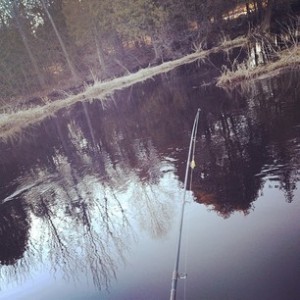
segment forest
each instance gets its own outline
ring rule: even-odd
[[[0,0],[0,103],[7,103],[15,98],[46,95],[55,90],[64,90],[96,79],[103,80],[120,76],[165,61],[176,59],[192,52],[199,45],[207,49],[215,45],[225,36],[231,38],[245,34],[254,28],[264,32],[272,31],[278,20],[283,20],[298,11],[300,5],[298,0],[229,0],[225,1],[191,0],[182,1],[178,0],[118,0],[112,1],[102,0]]]

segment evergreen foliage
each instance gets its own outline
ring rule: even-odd
[[[294,0],[285,1],[281,0],[230,0],[226,1],[192,0],[181,1],[177,0],[112,0],[0,0],[0,100],[6,100],[14,96],[31,95],[42,89],[59,88],[71,84],[70,79],[76,79],[78,83],[88,79],[91,73],[102,79],[153,63],[176,58],[191,51],[194,44],[198,44],[204,41],[206,45],[212,46],[217,40],[219,35],[227,29],[232,29],[238,22],[234,20],[228,21],[225,16],[238,7],[248,13],[239,15],[242,23],[248,28],[247,21],[254,25],[261,24],[264,30],[269,30],[271,12],[278,12],[283,7],[287,14],[297,7],[298,1]]]

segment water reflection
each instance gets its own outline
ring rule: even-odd
[[[210,87],[204,89],[200,88],[201,77],[190,66],[119,93],[108,109],[104,110],[99,102],[76,104],[70,111],[65,111],[35,127],[17,144],[1,144],[0,235],[1,242],[0,249],[1,275],[3,282],[20,281],[33,270],[47,266],[49,272],[66,279],[77,281],[90,279],[98,289],[109,289],[112,280],[116,278],[119,265],[126,263],[126,255],[143,232],[153,239],[164,239],[171,228],[178,196],[183,180],[190,128],[197,108],[201,108],[200,124],[192,188],[194,200],[209,207],[226,219],[237,210],[249,215],[266,181],[272,180],[275,186],[284,191],[287,202],[292,202],[300,167],[300,112],[295,85],[299,85],[298,74],[289,74],[278,79],[264,80],[227,94],[223,90]]]
[[[64,118],[58,117],[42,125],[41,133],[34,134],[30,144],[25,142],[24,149],[15,148],[17,161],[10,160],[1,162],[9,168],[18,167],[23,170],[14,181],[15,191],[2,200],[2,211],[1,236],[5,242],[2,246],[1,264],[14,265],[13,269],[2,267],[1,274],[7,283],[11,278],[11,269],[14,270],[15,280],[20,281],[24,273],[19,270],[25,265],[27,269],[41,264],[49,265],[49,271],[68,280],[81,281],[83,277],[91,278],[97,289],[109,289],[111,279],[115,278],[118,265],[125,262],[124,254],[130,247],[132,241],[136,239],[135,229],[132,225],[135,219],[144,230],[154,237],[161,237],[166,234],[172,212],[168,199],[169,195],[168,186],[162,186],[160,182],[164,174],[161,169],[168,167],[167,161],[162,163],[156,150],[150,141],[136,139],[131,145],[130,149],[122,156],[123,149],[119,144],[123,140],[121,133],[115,132],[106,140],[97,140],[92,132],[92,120],[87,109],[80,110],[79,118],[68,121]],[[37,154],[30,150],[43,141],[45,132],[47,142],[52,142],[50,154],[42,152]],[[1,176],[8,181],[3,181],[4,186],[9,186],[10,177]],[[134,217],[131,209],[128,209],[131,204],[135,210]],[[122,157],[122,162],[118,162]]]
[[[0,263],[3,265],[14,265],[18,260],[22,258],[27,247],[28,243],[29,236],[30,222],[29,217],[20,198],[18,203],[14,203],[10,202],[2,204],[0,214],[0,238],[1,242],[0,247]]]
[[[299,178],[298,174],[299,166],[299,104],[294,92],[299,87],[292,84],[292,76],[296,74],[289,74],[279,79],[267,80],[248,85],[248,89],[244,89],[238,105],[246,104],[247,113],[243,114],[224,108],[216,114],[209,116],[214,119],[208,123],[206,118],[206,130],[202,136],[201,144],[199,148],[199,157],[201,164],[196,178],[199,191],[195,192],[198,201],[210,205],[226,218],[235,210],[240,210],[247,214],[252,208],[252,204],[258,196],[263,185],[270,176],[277,182],[279,187],[283,189],[288,202],[293,201],[293,191]],[[285,83],[284,89],[280,80]],[[233,93],[231,97],[237,97]]]

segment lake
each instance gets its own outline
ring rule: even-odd
[[[207,84],[211,78],[196,65],[189,65],[118,92],[102,102],[93,99],[88,103],[79,103],[30,128],[0,145],[0,299],[67,299],[148,300],[169,299],[177,245],[186,163],[191,132],[197,109],[201,108],[195,152],[195,168],[187,190],[180,261],[180,273],[187,274],[186,279],[178,279],[177,299],[230,299],[295,300],[300,298],[300,103],[300,74],[292,71],[271,79],[263,79],[229,91]]]

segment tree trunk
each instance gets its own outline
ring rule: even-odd
[[[262,21],[263,13],[263,9],[262,0],[256,0],[257,8],[258,21],[260,22]],[[270,2],[269,0],[268,3]]]
[[[39,84],[43,89],[45,86],[45,81],[43,76],[39,69],[37,62],[33,54],[29,45],[28,39],[24,30],[23,31],[23,27],[19,18],[19,14],[18,9],[16,6],[16,2],[14,0],[13,3],[13,13],[15,18],[17,29],[21,37],[23,43],[27,52],[34,69],[37,76],[38,78]]]
[[[66,60],[70,71],[74,80],[77,80],[78,78],[75,68],[70,58],[63,41],[58,30],[52,17],[46,5],[44,0],[41,0],[42,5],[51,24],[53,28],[60,45]]]
[[[161,62],[163,59],[163,53],[161,44],[158,38],[157,38],[153,35],[152,34],[151,41],[152,39],[152,44],[155,56],[154,61],[156,63]]]
[[[114,47],[118,57],[119,57],[122,61],[125,56],[125,53],[121,38],[119,36],[118,32],[114,30],[112,36],[113,34],[113,41]]]
[[[270,31],[271,21],[272,11],[274,2],[273,0],[269,0],[268,3],[264,17],[261,23],[261,30],[265,32],[269,32]]]
[[[245,3],[246,7],[247,15],[248,19],[250,19],[251,11],[250,12],[249,2],[248,1]]]
[[[97,27],[94,21],[93,27],[93,31],[94,41],[95,43],[98,60],[100,67],[105,75],[107,71],[104,59],[104,52],[101,44],[98,37],[99,34],[98,33]]]
[[[91,28],[92,34],[94,41],[96,49],[96,52],[99,64],[100,70],[103,71],[104,78],[107,72],[106,66],[104,58],[104,51],[101,43],[99,39],[99,36],[101,36],[98,24],[93,13],[93,7],[91,2],[88,2],[89,15],[91,15]],[[100,78],[102,78],[101,75]]]
[[[102,69],[105,74],[107,72],[104,60],[104,52],[101,46],[97,37],[98,36],[94,36],[96,48],[98,59],[100,67],[100,69]]]

